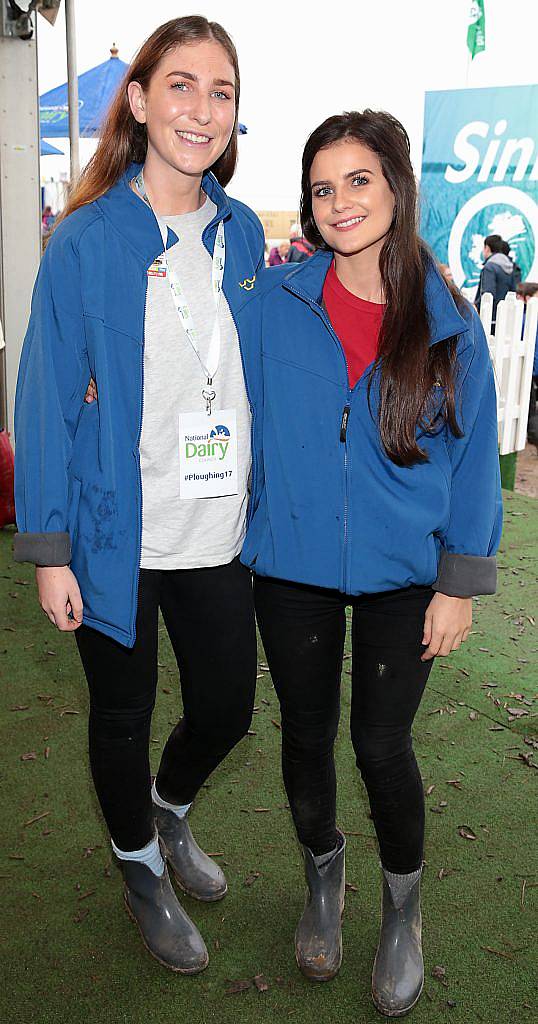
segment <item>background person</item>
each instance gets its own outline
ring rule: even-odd
[[[530,443],[535,445],[538,453],[538,328],[535,344],[533,363],[533,371],[529,407],[529,411],[527,431],[527,438]],[[517,284],[517,295],[518,299],[524,302],[525,306],[530,298],[538,296],[538,283],[528,282],[529,281]],[[524,316],[523,327],[525,322]]]
[[[290,229],[290,246],[287,259],[288,263],[300,263],[305,261],[314,253],[314,248],[303,235],[299,223],[294,223]]]
[[[287,241],[283,241],[277,246],[271,248],[269,256],[269,266],[277,266],[287,262],[290,249],[290,243]]]
[[[498,302],[504,299],[509,291],[515,291],[516,283],[514,275],[514,265],[505,251],[506,244],[500,235],[491,235],[484,238],[483,253],[484,265],[481,272],[475,300],[476,309],[480,310],[481,298],[484,293],[491,293],[493,297],[493,310],[492,321],[495,322]]]

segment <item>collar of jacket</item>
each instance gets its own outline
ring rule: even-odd
[[[429,260],[426,273],[425,296],[431,332],[430,346],[450,337],[460,335],[469,330],[469,325],[459,312],[453,299],[434,262]],[[306,261],[296,265],[284,279],[283,284],[284,288],[311,304],[321,309],[323,285],[333,257],[332,251],[319,250]]]
[[[113,187],[97,200],[97,204],[105,217],[132,248],[139,254],[146,264],[150,265],[162,251],[162,239],[155,216],[149,206],[134,193],[130,184],[143,165],[136,163],[132,163]],[[216,225],[220,220],[229,218],[231,214],[231,205],[225,192],[211,172],[206,172],[202,178],[202,188],[217,207],[216,215],[204,230],[202,238],[207,248],[211,251],[212,235]],[[179,239],[169,227],[168,238],[168,245],[174,244]]]

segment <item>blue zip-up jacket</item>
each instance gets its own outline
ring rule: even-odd
[[[496,579],[495,553],[500,539],[502,519],[494,378],[484,331],[475,311],[468,305],[462,317],[433,263],[428,266],[425,291],[433,345],[451,336],[458,336],[457,406],[464,436],[458,440],[444,425],[419,439],[430,460],[406,469],[391,462],[382,446],[377,423],[379,368],[372,384],[370,414],[367,398],[368,368],[350,390],[345,355],[322,305],[322,290],[333,254],[321,251],[292,271],[286,265],[269,270],[259,281],[257,299],[247,308],[253,329],[261,334],[264,388],[257,433],[255,488],[242,560],[259,574],[335,589],[351,595],[384,591],[413,585],[431,585],[443,593],[461,597],[494,592]],[[442,387],[437,387],[432,398],[441,407]]]
[[[138,443],[142,424],[144,323],[148,268],[163,249],[161,235],[153,213],[128,186],[140,167],[133,164],[113,188],[99,199],[75,211],[55,231],[45,253],[34,289],[31,316],[21,358],[15,408],[16,456],[15,486],[18,533],[15,538],[15,559],[43,565],[71,565],[82,592],[85,623],[128,646],[134,645],[141,538],[142,497]],[[241,325],[244,305],[250,300],[257,274],[263,267],[264,239],[260,221],[248,207],[228,197],[211,173],[203,177],[202,186],[217,207],[216,216],[203,232],[203,244],[212,253],[218,222],[225,220],[226,260],[223,289],[238,330],[249,400],[254,410],[260,385],[260,361],[244,343]],[[83,401],[90,374],[98,382],[99,400],[89,405]],[[168,246],[178,240],[169,230]]]

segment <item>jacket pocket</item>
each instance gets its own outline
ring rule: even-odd
[[[81,488],[81,482],[77,477],[71,476],[69,480],[68,493],[67,533],[69,533],[71,541],[71,550],[73,551],[78,533],[79,517],[79,508]]]

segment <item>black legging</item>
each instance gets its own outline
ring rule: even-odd
[[[170,803],[189,804],[209,775],[246,733],[251,722],[256,680],[256,639],[251,574],[236,558],[232,563],[218,567],[181,570],[142,570],[140,574],[136,644],[131,650],[91,628],[82,625],[75,633],[90,693],[89,743],[91,771],[100,804],[113,840],[120,849],[128,851],[143,848],[153,836],[149,749],[150,727],[157,686],[158,611],[160,607],[179,667],[184,717],[172,731],[165,746],[156,782],[159,795]]]
[[[424,613],[434,594],[430,587],[413,587],[352,598],[332,590],[259,577],[255,577],[255,600],[258,623],[281,708],[283,777],[299,840],[319,855],[336,846],[336,784],[333,752],[340,712],[340,682],[346,626],[345,605],[352,604],[352,681],[351,736],[357,762],[368,793],[383,866],[393,872],[404,874],[418,869],[423,861],[424,809],[423,785],[412,747],[411,729],[433,662],[421,662]]]

